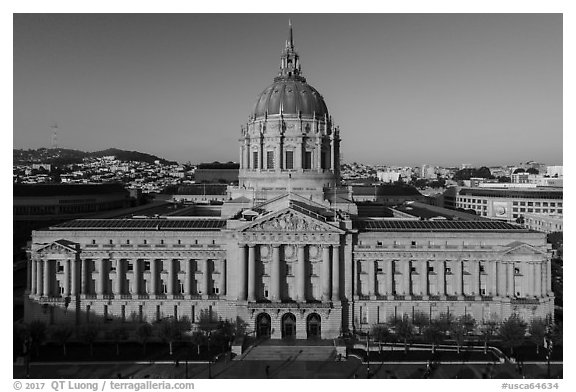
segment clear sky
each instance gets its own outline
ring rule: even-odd
[[[335,123],[341,127],[343,161],[405,165],[514,164],[531,160],[562,165],[562,14],[219,14],[48,15],[16,14],[14,18],[14,114],[13,143],[15,148],[50,147],[51,123],[58,123],[59,146],[91,151],[113,147],[145,152],[181,162],[238,160],[238,138],[241,124],[245,123],[259,93],[270,84],[278,70],[281,50],[287,37],[289,17],[293,23],[295,47],[301,56],[303,75],[324,97]]]

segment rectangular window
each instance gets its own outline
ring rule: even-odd
[[[548,207],[548,202],[543,202],[542,205],[544,207]]]
[[[180,294],[184,294],[185,290],[184,289],[184,283],[182,282],[180,282]]]
[[[428,272],[431,273],[435,272],[434,271],[434,267],[433,266],[429,266],[428,268]]]
[[[306,151],[304,157],[304,169],[311,169],[312,167],[312,152],[310,151]]]
[[[150,261],[145,261],[144,264],[144,271],[150,271]]]
[[[520,204],[520,206],[524,206],[527,204],[525,202],[521,201]]]
[[[252,155],[253,155],[253,166],[251,166],[255,169],[259,168],[258,163],[258,152],[256,151],[254,151]]]
[[[528,206],[533,206],[533,202],[528,202]]]
[[[322,169],[326,169],[328,166],[326,160],[327,156],[326,152],[322,151],[321,154],[321,167]]]
[[[267,169],[274,169],[274,151],[267,151],[266,154],[266,159]]]
[[[294,152],[292,151],[286,151],[286,164],[285,168],[289,170],[295,169],[294,168]]]
[[[131,262],[129,262],[127,266],[127,271],[133,271],[134,264]]]

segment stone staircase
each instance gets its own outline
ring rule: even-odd
[[[316,346],[310,345],[294,346],[266,344],[264,345],[258,345],[251,347],[238,359],[245,360],[276,361],[323,361],[334,360],[336,357],[336,351],[334,347],[329,345]]]

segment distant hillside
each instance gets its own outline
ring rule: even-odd
[[[114,156],[118,159],[124,161],[138,161],[142,162],[153,163],[157,160],[164,164],[175,164],[176,162],[166,160],[153,155],[136,151],[130,151],[122,150],[114,148],[110,148],[105,150],[89,153],[88,152],[88,156],[97,157],[110,156]]]
[[[153,163],[157,160],[164,164],[175,164],[176,162],[169,161],[150,154],[134,151],[129,151],[112,148],[100,151],[92,152],[86,152],[78,150],[58,148],[41,148],[37,149],[13,149],[13,164],[19,164],[42,163],[50,163],[56,165],[60,165],[77,163],[81,163],[84,158],[91,157],[113,156],[122,161],[136,161],[149,163]]]

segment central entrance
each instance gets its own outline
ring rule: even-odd
[[[271,320],[270,316],[266,313],[261,313],[257,316],[256,323],[256,333],[257,337],[270,337],[271,331]]]
[[[282,332],[282,338],[285,339],[294,339],[296,335],[296,318],[294,314],[290,313],[286,313],[282,318],[281,328]]]
[[[310,339],[320,338],[321,336],[321,320],[320,316],[316,313],[311,313],[307,318],[307,338]]]

